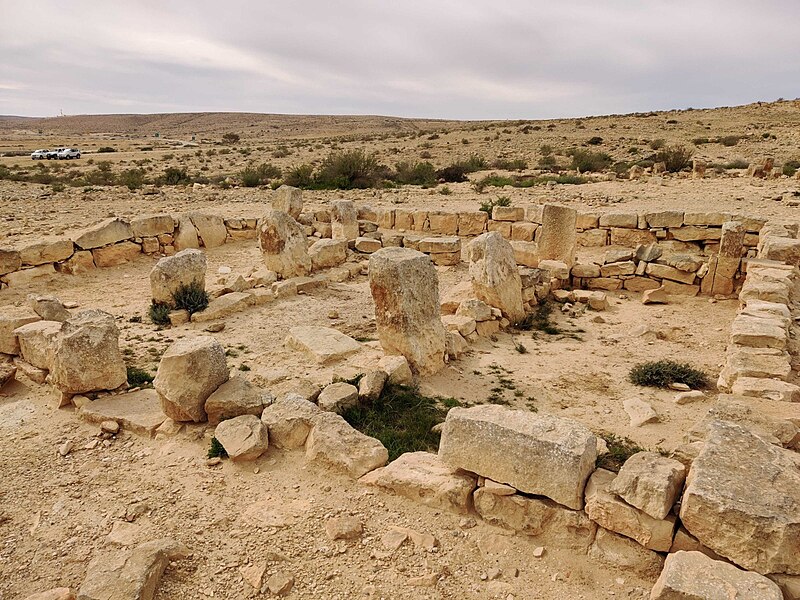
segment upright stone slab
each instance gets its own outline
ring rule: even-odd
[[[300,225],[288,214],[282,211],[268,210],[259,222],[259,244],[266,267],[284,279],[307,275],[311,272],[312,264],[308,251],[305,233]]]
[[[746,227],[739,221],[728,221],[723,224],[719,248],[717,256],[710,259],[708,265],[708,271],[701,284],[701,290],[703,294],[712,295],[731,295],[734,290],[734,279],[740,265],[744,249],[744,240],[746,233]]]
[[[359,235],[359,228],[357,218],[357,212],[353,201],[339,200],[332,203],[331,212],[332,239],[355,240]]]
[[[555,260],[563,262],[570,267],[575,264],[575,259],[577,243],[577,211],[571,208],[549,204],[545,204],[542,210],[542,225],[540,229],[538,243],[538,251],[540,260]]]
[[[371,255],[369,262],[369,276],[371,292],[375,305],[377,328],[382,347],[387,354],[399,354],[405,357],[414,371],[422,375],[434,374],[443,368],[446,349],[446,333],[440,317],[438,278],[434,267],[429,257],[420,252],[406,248],[391,247],[380,250]]]
[[[704,545],[742,567],[763,574],[775,573],[800,574],[800,467],[795,453],[770,444],[744,428],[727,421],[714,421],[709,424],[706,443],[691,465],[681,505],[680,517],[684,527]]]
[[[472,281],[473,290],[477,298],[498,309],[513,323],[522,319],[525,314],[523,305],[521,280],[514,256],[514,248],[497,232],[490,232],[480,235],[471,242],[468,248],[470,262],[469,271]]]
[[[286,185],[281,185],[274,193],[272,201],[272,209],[288,213],[295,220],[299,219],[303,207],[302,190],[298,188]]]
[[[150,280],[153,301],[174,304],[173,295],[180,287],[194,283],[198,284],[204,288],[207,265],[206,255],[198,249],[185,249],[172,256],[161,258],[150,272]]]
[[[205,248],[210,249],[223,245],[227,238],[227,229],[225,226],[223,218],[217,215],[211,215],[199,213],[190,213],[188,216],[195,228]]]
[[[51,375],[53,384],[61,391],[68,394],[79,394],[92,391],[117,389],[127,381],[126,367],[118,345],[119,331],[112,315],[100,310],[93,309],[81,312],[67,320],[63,325],[54,345]]]
[[[563,505],[576,510],[583,509],[585,483],[594,469],[597,455],[596,438],[586,427],[572,420],[539,413],[510,409],[495,405],[484,405],[468,408],[453,408],[448,413],[442,433],[439,451],[440,458],[448,465],[476,473],[497,482],[508,484],[525,493],[543,495]]]

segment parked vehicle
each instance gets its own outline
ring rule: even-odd
[[[75,148],[64,148],[57,153],[57,158],[61,160],[76,159],[80,159],[81,155],[79,150]]]
[[[57,159],[58,157],[59,152],[60,152],[66,149],[62,147],[58,147],[60,148],[56,148],[53,150],[49,151],[47,155],[47,159]]]
[[[31,159],[36,160],[41,160],[49,158],[51,151],[46,149],[37,149],[31,153]]]

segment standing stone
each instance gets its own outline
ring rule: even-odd
[[[359,237],[359,228],[357,218],[357,212],[352,201],[340,200],[332,203],[331,214],[332,239],[354,240]]]
[[[701,283],[701,293],[708,295],[731,295],[734,291],[734,278],[739,269],[744,249],[744,240],[746,233],[746,227],[739,221],[729,221],[723,224],[719,247],[718,254],[709,260],[707,272]]]
[[[705,175],[706,169],[706,165],[705,161],[698,159],[693,159],[692,164],[693,165],[692,172],[692,179],[702,179]]]
[[[200,422],[206,420],[205,403],[212,393],[228,380],[229,374],[223,347],[216,339],[210,336],[200,336],[181,339],[172,344],[162,356],[153,384],[159,395],[164,413],[175,421],[189,421]]]
[[[472,281],[473,290],[477,298],[494,307],[500,309],[503,315],[513,323],[520,321],[525,315],[522,297],[522,286],[515,259],[513,247],[497,232],[489,232],[479,236],[469,244],[468,250],[470,262],[469,271]]]
[[[794,452],[772,445],[746,429],[728,421],[711,421],[705,445],[691,464],[681,505],[680,518],[686,529],[704,545],[743,568],[763,574],[775,573],[800,574],[800,468]]]
[[[195,283],[204,288],[207,265],[206,255],[198,249],[185,249],[172,256],[161,258],[150,272],[150,278],[152,297],[153,301],[174,304],[173,295],[179,287]]]
[[[191,248],[196,249],[200,248],[198,233],[189,216],[182,216],[179,220],[177,229],[174,232],[173,242],[174,248],[178,251]]]
[[[259,244],[266,267],[285,279],[298,276],[304,276],[310,274],[312,267],[312,262],[308,252],[305,233],[301,226],[285,212],[273,210],[269,210],[259,222]]]
[[[549,204],[545,204],[542,211],[542,223],[539,234],[538,245],[538,252],[540,260],[556,260],[564,263],[571,267],[575,262],[577,242],[577,211],[571,208]]]
[[[208,249],[214,248],[223,245],[227,238],[227,230],[223,218],[217,215],[210,215],[199,213],[190,213],[188,216],[195,228],[204,247]]]
[[[391,247],[380,250],[372,255],[369,261],[369,275],[371,292],[375,305],[377,328],[382,347],[387,354],[400,354],[407,359],[413,371],[423,375],[433,374],[443,368],[446,349],[446,333],[440,317],[438,278],[434,267],[429,257],[420,252],[406,248]]]
[[[302,190],[288,185],[281,185],[274,193],[272,201],[272,209],[288,213],[295,220],[299,219],[303,207]]]
[[[651,592],[650,600],[783,600],[783,595],[777,585],[765,577],[756,573],[743,571],[728,563],[711,559],[701,552],[693,551],[678,551],[667,556],[663,570]]]
[[[439,456],[448,465],[470,471],[497,482],[508,484],[525,493],[543,495],[565,506],[578,510],[583,509],[585,484],[595,467],[597,444],[595,436],[582,425],[572,420],[539,413],[510,409],[495,405],[484,405],[467,408],[453,408],[448,412],[441,438]]]
[[[127,381],[126,367],[118,345],[119,331],[111,314],[95,309],[80,312],[65,322],[55,342],[51,374],[53,384],[61,391],[70,394],[79,394],[92,391],[117,389]]]

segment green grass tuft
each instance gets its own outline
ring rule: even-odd
[[[203,310],[208,306],[209,300],[208,295],[204,289],[203,284],[195,281],[189,284],[183,284],[172,294],[175,308],[179,310],[183,309],[192,314]]]
[[[607,443],[608,451],[597,458],[596,465],[599,468],[603,468],[617,473],[628,458],[637,453],[646,450],[626,437],[619,437],[612,433],[602,433],[598,435]]]
[[[149,317],[153,323],[159,326],[165,326],[170,324],[169,314],[172,309],[168,303],[158,302],[154,300],[149,307]]]
[[[228,454],[220,442],[214,437],[212,437],[210,447],[207,454],[207,458],[227,458]]]
[[[152,386],[154,376],[144,370],[134,366],[126,366],[127,376],[127,382],[132,387],[148,387]]]

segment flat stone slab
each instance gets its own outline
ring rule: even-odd
[[[115,421],[124,429],[143,436],[152,437],[157,427],[161,425],[167,418],[162,411],[157,392],[153,389],[146,389],[135,392],[105,397],[93,401],[83,406],[79,411],[79,416],[84,420],[90,423],[99,423],[109,420]]]
[[[191,318],[192,322],[206,322],[223,318],[232,314],[243,310],[255,304],[255,297],[251,294],[243,292],[231,292],[211,301],[206,309],[200,312],[194,313]]]
[[[310,326],[292,327],[284,343],[289,347],[304,353],[320,364],[326,364],[335,362],[360,351],[362,347],[356,340],[332,328]]]

